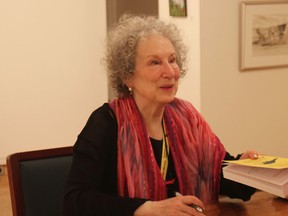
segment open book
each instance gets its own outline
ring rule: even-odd
[[[223,172],[224,178],[232,180],[240,183],[245,184],[258,189],[274,194],[283,198],[288,198],[288,158],[284,158],[269,156],[260,156],[257,160],[248,159],[232,161],[223,161],[229,165],[223,168]]]

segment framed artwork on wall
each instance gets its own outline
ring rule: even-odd
[[[169,8],[170,16],[179,17],[186,17],[187,15],[187,9],[186,0],[169,0]]]
[[[241,2],[241,22],[240,29],[241,33],[240,46],[240,69],[243,71],[248,70],[268,68],[287,67],[288,65],[288,1],[257,1],[253,2]]]

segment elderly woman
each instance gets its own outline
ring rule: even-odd
[[[179,78],[184,76],[186,72],[186,49],[180,37],[179,31],[176,26],[153,17],[124,15],[116,25],[108,33],[106,61],[111,83],[119,97],[105,104],[92,113],[86,125],[80,134],[74,147],[74,153],[73,162],[67,184],[64,201],[64,214],[68,216],[79,215],[87,216],[92,215],[138,216],[145,215],[169,216],[200,215],[205,203],[218,198],[218,193],[247,200],[254,193],[254,189],[223,179],[221,172],[223,158],[229,159],[234,158],[226,152],[224,147],[203,118],[190,103],[175,97],[178,88]],[[252,158],[255,152],[250,151],[237,158]]]

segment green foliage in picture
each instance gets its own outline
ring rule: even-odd
[[[169,4],[170,16],[187,16],[186,1],[187,0],[169,0]]]

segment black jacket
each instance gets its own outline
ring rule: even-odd
[[[107,103],[102,106],[92,113],[88,121],[78,137],[74,147],[74,153],[72,165],[69,177],[67,183],[64,198],[64,215],[67,216],[126,216],[133,216],[135,210],[146,201],[146,199],[121,197],[117,195],[117,119]],[[240,198],[244,200],[249,200],[255,189],[227,180],[221,176],[220,194],[229,196],[235,198]],[[225,159],[235,159],[228,152]]]

